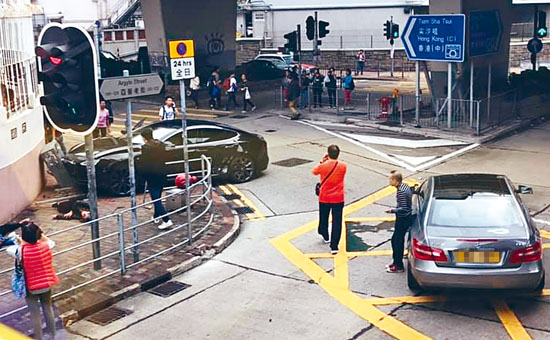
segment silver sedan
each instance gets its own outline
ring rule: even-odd
[[[543,248],[539,233],[522,202],[519,194],[533,193],[529,187],[523,186],[515,189],[510,180],[504,176],[485,174],[459,174],[429,177],[419,188],[413,198],[413,205],[416,215],[409,234],[407,278],[409,289],[416,290],[427,288],[474,288],[497,289],[526,289],[541,290],[544,286]]]

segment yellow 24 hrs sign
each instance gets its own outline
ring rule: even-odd
[[[194,57],[194,40],[173,40],[169,42],[169,53],[170,59],[190,58]]]

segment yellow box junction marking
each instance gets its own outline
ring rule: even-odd
[[[384,332],[398,339],[431,339],[431,338],[378,309],[376,306],[400,304],[422,304],[455,300],[453,296],[409,296],[382,298],[362,298],[349,290],[349,272],[348,259],[363,256],[388,256],[392,255],[392,250],[375,250],[359,252],[347,252],[346,247],[346,237],[342,237],[339,246],[340,250],[336,256],[329,253],[304,253],[292,244],[291,240],[315,230],[318,225],[318,220],[314,220],[275,238],[271,240],[272,245],[277,249],[293,264],[301,270],[327,293],[349,309]],[[347,216],[383,198],[395,193],[395,187],[386,187],[344,208],[344,221],[353,223],[394,221],[394,217],[366,217],[348,218]],[[502,301],[494,305],[497,313],[511,339],[515,340],[524,339],[531,339],[513,312],[508,308],[506,303]],[[312,259],[334,259],[334,276],[329,274]],[[550,289],[544,289],[539,296],[550,296]],[[542,237],[550,239],[550,232],[541,233]],[[346,222],[343,226],[343,235],[346,235]],[[405,181],[409,185],[417,184],[413,181]],[[550,244],[544,244],[546,250]],[[456,296],[456,300],[462,299]]]
[[[241,197],[239,199],[235,199],[232,201],[240,207],[248,207],[255,212],[253,213],[249,213],[245,215],[249,220],[264,220],[265,217],[252,201],[241,192],[238,188],[231,184],[222,185],[218,187],[227,195],[235,194]]]
[[[30,338],[8,327],[1,323],[0,324],[0,340],[31,340]]]

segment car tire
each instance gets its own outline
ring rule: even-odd
[[[409,289],[413,291],[418,291],[422,290],[422,287],[419,285],[410,268],[410,261],[407,266],[407,284]]]
[[[545,273],[544,273],[541,280],[538,285],[535,289],[535,291],[542,291],[544,289],[545,285]]]
[[[105,192],[112,196],[126,196],[130,195],[130,191],[129,169],[125,166],[118,166],[112,168],[108,173],[108,177],[100,182],[105,183],[102,188],[104,192]],[[136,174],[136,193],[142,192],[144,188],[144,180],[140,176]]]
[[[229,168],[229,175],[233,183],[241,183],[246,182],[253,178],[256,174],[256,166],[254,161],[249,155],[245,154],[241,154],[235,156],[231,161]]]

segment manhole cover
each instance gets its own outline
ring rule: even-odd
[[[279,161],[272,163],[272,164],[285,167],[293,167],[301,165],[312,162],[313,161],[305,159],[297,158],[291,158],[287,159]]]
[[[132,314],[132,311],[118,308],[116,307],[110,307],[108,308],[93,314],[85,319],[89,321],[101,326],[107,325],[128,315]]]
[[[240,199],[241,197],[240,195],[234,194],[224,194],[223,197],[228,200]]]
[[[154,288],[148,291],[151,293],[158,296],[163,297],[168,297],[172,295],[189,287],[190,287],[190,285],[177,281],[169,281]]]
[[[230,118],[237,119],[241,119],[249,117],[245,115],[232,115],[234,116],[230,116]]]
[[[246,214],[255,213],[253,212],[255,211],[248,207],[237,207],[239,208],[235,208],[235,212],[236,210],[238,214]]]

